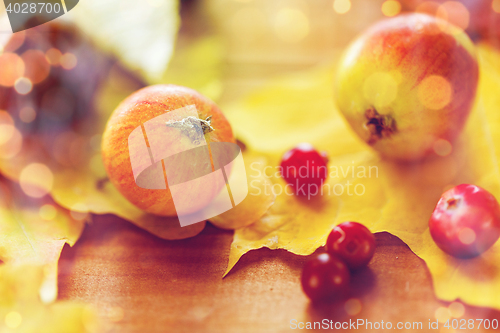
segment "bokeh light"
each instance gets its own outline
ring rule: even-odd
[[[52,48],[48,50],[45,55],[47,62],[51,65],[55,66],[59,65],[61,60],[62,54],[58,49]]]
[[[0,145],[2,145],[8,142],[12,137],[15,131],[15,128],[13,120],[9,113],[8,113],[4,111],[0,111]]]
[[[362,308],[362,304],[361,301],[355,298],[350,298],[352,299],[347,300],[344,305],[344,308],[347,314],[351,316],[354,316],[360,313]]]
[[[492,8],[496,13],[500,13],[500,0],[493,0],[492,3]]]
[[[48,221],[51,220],[55,219],[57,215],[57,210],[53,205],[49,204],[44,204],[46,205],[41,206],[39,210],[39,216],[43,219]]]
[[[53,174],[51,170],[45,165],[40,163],[32,163],[24,168],[21,172],[19,180],[22,190],[29,196],[36,198],[40,198],[48,194],[52,188],[53,184]]]
[[[432,75],[425,78],[420,84],[418,88],[418,96],[421,103],[426,107],[433,110],[439,110],[447,106],[452,100],[453,90],[448,80],[441,76],[436,75]]]
[[[12,158],[18,154],[22,147],[23,137],[22,139],[22,135],[14,126],[14,131],[10,137],[5,143],[1,144],[0,145],[0,158],[7,159],[8,159]]]
[[[24,77],[28,78],[34,84],[39,83],[46,79],[49,74],[50,70],[50,65],[46,58],[45,54],[38,50],[29,50],[24,52],[21,57],[24,61],[25,67]]]
[[[440,156],[447,156],[451,154],[452,150],[452,146],[450,142],[446,140],[442,139],[437,139],[439,140],[436,140],[433,146],[433,149],[436,154]]]
[[[385,72],[376,72],[369,76],[365,81],[363,87],[363,91],[365,99],[376,108],[380,109],[388,106],[396,99],[398,91],[398,84],[394,76],[389,73]]]
[[[458,237],[459,239],[463,244],[468,245],[472,244],[475,240],[476,238],[476,234],[472,229],[468,228],[464,228],[459,232]]]
[[[0,85],[7,87],[12,87],[18,79],[22,77],[24,73],[25,67],[23,60],[17,54],[11,53],[4,53],[0,55],[0,67],[2,70],[0,74]]]
[[[293,43],[300,41],[304,38],[309,34],[309,21],[306,15],[301,11],[297,9],[291,8],[281,8],[277,14],[275,21],[275,32],[277,36],[281,39],[286,42]]]
[[[461,318],[465,313],[465,308],[463,304],[459,302],[454,302],[450,304],[448,308],[450,313],[453,318]]]
[[[445,307],[439,307],[435,312],[435,319],[437,319],[440,323],[444,323],[448,320],[449,320],[451,316],[450,313],[449,309]]]
[[[22,95],[25,95],[31,92],[33,87],[32,81],[29,79],[25,77],[20,77],[22,78],[17,79],[14,85],[16,92]]]
[[[461,3],[457,1],[448,1],[444,3],[437,9],[436,16],[453,24],[464,30],[469,26],[470,20],[470,14],[467,8]]]
[[[60,62],[61,65],[64,69],[69,70],[73,69],[77,64],[77,58],[74,54],[70,53],[66,53],[61,57]]]
[[[10,311],[5,317],[5,324],[8,328],[12,329],[16,329],[17,328],[21,325],[22,321],[22,317],[21,314],[15,311]]]
[[[31,107],[26,106],[26,107],[21,108],[19,112],[19,117],[21,121],[25,123],[29,123],[36,119],[36,111]]]
[[[381,9],[383,14],[388,17],[392,17],[398,15],[401,11],[401,5],[399,1],[392,0],[388,0],[383,3]]]
[[[340,14],[344,14],[348,12],[351,8],[351,4],[350,0],[334,0],[333,4],[333,8],[336,13]]]

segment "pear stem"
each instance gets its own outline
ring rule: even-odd
[[[198,145],[202,142],[203,136],[215,130],[211,125],[212,116],[207,117],[205,120],[196,118],[197,117],[189,116],[179,121],[175,121],[167,122],[165,126],[180,129],[183,134],[189,137],[193,144]]]

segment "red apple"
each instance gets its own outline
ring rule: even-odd
[[[176,178],[184,178],[199,172],[200,162],[210,173],[211,159],[191,155],[189,159],[177,160],[173,166],[166,165],[165,160],[153,164],[154,149],[145,147],[161,147],[162,153],[170,151],[180,152],[191,150],[204,139],[208,142],[235,142],[230,125],[219,108],[212,101],[191,89],[173,85],[156,85],[139,90],[122,102],[110,117],[103,136],[102,145],[103,160],[109,177],[114,186],[132,203],[146,212],[164,216],[176,216],[180,207],[175,207],[169,186],[160,190],[161,186],[165,187],[164,173],[168,175],[169,170],[178,170]],[[190,203],[182,207],[182,215],[197,212],[211,202],[225,184],[224,182],[208,182],[198,177],[192,177],[194,180],[185,186],[185,200]],[[193,136],[192,127],[189,122],[194,119],[192,116],[179,118],[177,124],[184,124],[186,128],[175,128],[174,123],[165,123],[162,119],[158,124],[158,129],[166,133],[156,136],[148,135],[148,121],[164,118],[175,111],[188,106],[194,106],[197,114],[195,119],[212,127],[198,138]],[[149,166],[158,165],[156,177],[141,179],[143,183],[160,182],[158,189],[145,188],[138,185],[139,180],[133,167],[132,163]],[[136,141],[131,140],[131,134],[141,138]],[[146,150],[146,154],[141,156],[140,149]],[[144,142],[144,133],[148,139]],[[151,153],[151,158],[146,149]]]

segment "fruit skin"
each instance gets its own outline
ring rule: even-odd
[[[299,195],[308,196],[318,194],[320,188],[327,177],[328,172],[327,165],[328,161],[326,153],[320,153],[311,145],[307,143],[302,143],[285,153],[280,164],[282,176],[289,185],[294,189],[296,194]],[[312,191],[314,187],[314,194]]]
[[[326,251],[332,255],[336,256],[343,260],[352,271],[366,266],[372,258],[374,254],[376,245],[374,235],[362,224],[355,222],[344,222],[333,229],[327,239],[326,246]]]
[[[301,279],[302,288],[304,292],[313,302],[335,300],[346,296],[349,288],[350,274],[348,269],[344,262],[339,259],[338,258],[327,253],[323,253],[315,256],[306,262],[303,268]]]
[[[478,80],[478,67],[474,46],[465,33],[444,21],[428,15],[414,13],[384,20],[371,27],[348,48],[340,63],[336,80],[336,97],[339,109],[353,129],[362,139],[387,158],[405,161],[414,161],[433,154],[433,148],[439,138],[451,143],[460,133],[469,114],[475,98]]]
[[[128,144],[128,137],[133,130],[147,121],[165,113],[190,105],[195,105],[201,119],[205,119],[212,115],[211,123],[214,130],[204,136],[207,142],[235,142],[231,126],[219,108],[211,101],[194,90],[184,87],[173,85],[157,85],[144,88],[134,93],[124,100],[115,110],[108,121],[102,140],[102,154],[107,173],[114,186],[132,203],[139,208],[150,213],[163,216],[176,216],[176,212],[169,188],[162,190],[154,190],[141,188],[135,184],[130,158]],[[198,187],[186,189],[190,193],[196,193],[197,197],[193,200],[199,204],[192,206],[192,212],[199,210],[211,201],[218,191],[208,191],[204,188],[202,183],[197,183]]]
[[[470,258],[475,257],[486,251],[497,241],[500,236],[500,207],[495,197],[485,190],[475,185],[461,184],[445,192],[440,199],[435,208],[429,221],[429,227],[431,235],[438,246],[445,252],[458,258]]]

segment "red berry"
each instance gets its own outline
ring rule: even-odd
[[[471,258],[479,255],[488,249],[497,241],[500,236],[500,207],[494,196],[487,191],[475,185],[463,184],[455,187],[445,192],[440,199],[435,208],[429,221],[429,227],[431,235],[435,242],[442,250],[451,255],[460,258]]]
[[[318,194],[322,185],[327,177],[328,172],[327,167],[328,159],[325,152],[320,154],[313,146],[307,143],[303,143],[285,153],[281,162],[281,174],[285,180],[294,190],[295,194],[306,196],[313,196]]]
[[[328,237],[326,244],[326,251],[331,254],[337,256],[344,261],[349,268],[353,270],[366,266],[374,255],[375,247],[375,236],[363,225],[356,222],[344,222],[334,228]]]
[[[303,291],[312,301],[329,300],[345,297],[349,286],[350,274],[348,268],[341,260],[327,253],[323,253],[314,257],[305,263],[303,268],[301,280]]]

